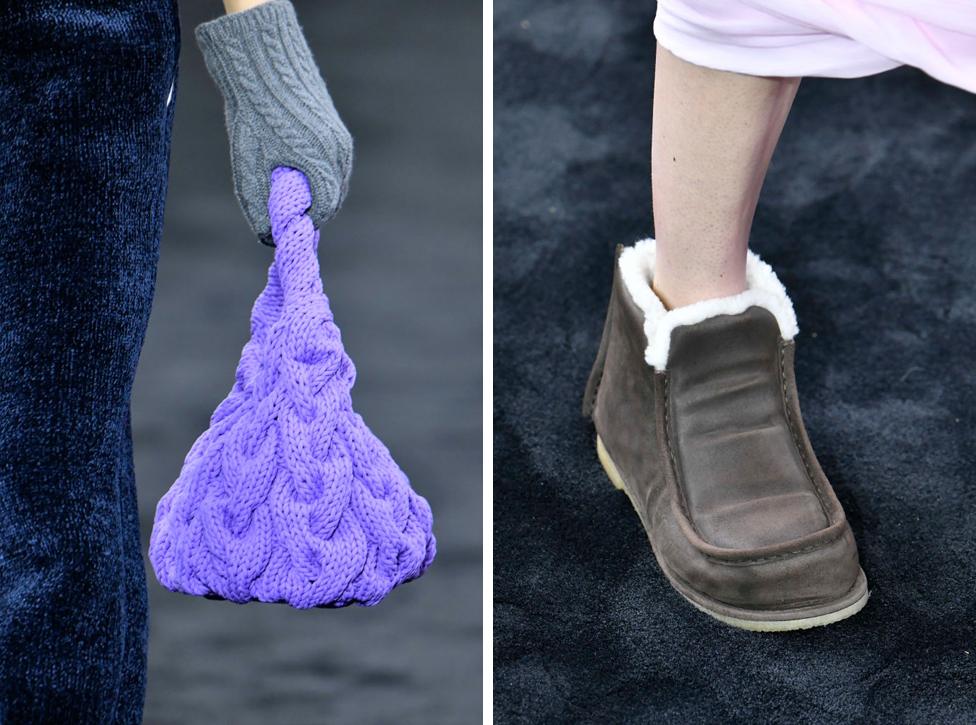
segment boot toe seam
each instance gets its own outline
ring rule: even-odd
[[[783,408],[794,446],[803,464],[805,470],[819,502],[828,526],[831,521],[831,516],[820,487],[817,482],[803,447],[800,444],[790,411],[790,407],[788,403],[787,382],[785,370],[785,352],[787,344],[782,338],[779,345],[779,370],[781,383]]]

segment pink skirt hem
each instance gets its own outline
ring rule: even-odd
[[[925,5],[924,17],[912,14],[912,8],[896,0],[885,2],[863,2],[855,0],[659,0],[653,31],[659,43],[677,56],[692,63],[714,69],[761,76],[815,76],[853,78],[882,72],[903,65],[913,65],[942,81],[976,93],[976,3],[972,3],[971,23],[958,4],[948,1],[942,18],[936,1]]]

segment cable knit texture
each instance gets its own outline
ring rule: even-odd
[[[353,154],[352,137],[339,117],[301,29],[293,7],[289,0],[275,0],[245,11],[229,14],[198,26],[195,34],[209,70],[224,97],[235,192],[250,226],[264,243],[272,244],[271,226],[267,211],[268,183],[272,170],[283,165],[304,171],[313,189],[312,221],[320,227],[332,218],[339,209],[347,192]]]
[[[316,255],[319,233],[306,213],[311,202],[309,183],[299,170],[279,168],[272,175],[269,209],[276,251],[267,286],[252,308],[251,339],[244,348],[233,390],[213,414],[210,427],[193,445],[177,481],[158,504],[149,555],[159,581],[173,591],[243,601],[286,602],[295,607],[375,605],[398,584],[418,577],[430,564],[436,551],[430,508],[351,406],[350,392],[356,371],[344,348],[322,287]]]

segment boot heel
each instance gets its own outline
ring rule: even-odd
[[[623,481],[615,465],[609,455],[603,443],[601,438],[597,435],[596,444],[598,457],[610,481],[617,490],[625,490]]]
[[[611,299],[605,319],[599,347],[596,358],[588,378],[582,404],[582,414],[584,418],[591,418],[593,414],[598,390],[602,377],[611,335],[611,331],[613,323],[612,315],[614,306],[614,297],[617,293],[616,288],[616,282],[614,282],[611,292]],[[615,266],[619,261],[619,257],[623,249],[623,245],[617,245],[615,253]]]
[[[597,393],[603,374],[610,334],[610,328],[612,323],[610,310],[608,311],[597,355],[588,378],[583,398],[582,411],[583,418],[591,418],[596,404]]]

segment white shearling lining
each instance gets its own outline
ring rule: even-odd
[[[668,311],[652,289],[656,255],[656,244],[654,239],[645,239],[624,250],[619,257],[619,265],[624,284],[634,302],[644,315],[644,330],[647,340],[645,362],[657,370],[666,369],[672,331],[678,326],[693,325],[715,316],[739,314],[754,306],[766,309],[776,318],[783,339],[792,340],[799,331],[793,306],[783,286],[769,265],[750,250],[747,255],[746,272],[747,289],[739,294],[725,297],[709,299]]]

